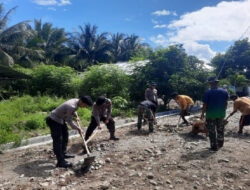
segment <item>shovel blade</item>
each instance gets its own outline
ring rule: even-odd
[[[90,166],[95,160],[95,156],[90,156],[84,159],[84,163],[82,164],[82,168],[85,167]]]

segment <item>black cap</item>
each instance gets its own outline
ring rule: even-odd
[[[103,104],[105,102],[106,98],[103,96],[99,96],[96,101],[96,105],[99,106]]]
[[[80,96],[79,98],[81,101],[89,106],[92,106],[93,104],[93,102],[90,96]]]
[[[236,95],[231,95],[230,98],[231,100],[235,100],[239,97]]]
[[[179,94],[176,92],[175,92],[171,94],[171,97],[174,98]]]
[[[208,78],[208,83],[211,83],[218,82],[220,81],[216,78],[218,77],[213,76]]]

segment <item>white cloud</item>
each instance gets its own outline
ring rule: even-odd
[[[33,0],[34,3],[40,5],[45,6],[49,6],[53,5],[62,6],[71,4],[71,1],[69,0]]]
[[[172,15],[174,16],[178,16],[175,10],[174,12],[173,10]]]
[[[162,9],[164,10],[159,10],[152,13],[154,15],[159,16],[163,16],[172,15],[177,16],[176,12],[174,10],[173,12],[168,10]]]
[[[169,45],[169,41],[168,40],[164,35],[160,34],[155,37],[155,36],[150,37],[150,40],[156,44],[161,46],[166,47]]]
[[[182,15],[180,19],[172,22],[169,26],[170,29],[176,30],[176,35],[170,39],[172,41],[181,42],[185,40],[200,41],[211,41],[215,40],[220,41],[230,41],[239,39],[241,35],[246,29],[249,25],[250,15],[250,0],[246,0],[242,1],[222,2],[213,7],[205,7],[197,11],[183,15]]]
[[[157,24],[160,23],[156,20],[153,19],[151,20],[153,24]]]
[[[185,41],[183,44],[183,46],[186,51],[188,55],[193,55],[202,60],[206,63],[208,63],[210,59],[216,55],[216,52],[212,50],[208,44],[200,44],[196,42],[192,41]]]
[[[167,28],[167,25],[165,24],[161,24],[163,25],[156,25],[152,28]]]
[[[186,51],[190,55],[194,55],[205,62],[209,62],[216,53],[214,50],[212,50],[209,44],[213,42],[219,41],[230,42],[237,40],[244,34],[243,37],[250,37],[250,28],[247,33],[246,31],[250,24],[250,0],[242,0],[240,1],[235,1],[227,2],[223,1],[212,7],[203,7],[202,9],[189,13],[184,14],[178,20],[174,20],[171,24],[168,25],[168,30],[166,34],[159,36],[150,38],[153,42],[159,45],[165,44],[178,43],[182,43]],[[203,43],[206,42],[207,44]]]
[[[61,1],[57,4],[60,6],[67,5],[71,4],[71,1],[69,0],[59,0]]]

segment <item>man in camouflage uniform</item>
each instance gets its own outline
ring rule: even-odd
[[[145,90],[145,100],[146,100],[150,101],[156,105],[156,107],[157,109],[158,103],[158,97],[157,93],[156,84],[155,82],[152,82],[150,87]],[[154,121],[155,125],[157,123],[156,118],[156,109],[153,112]]]
[[[145,118],[148,122],[149,127],[149,131],[150,133],[153,132],[154,128],[154,117],[153,113],[155,112],[156,108],[156,104],[155,104],[152,102],[148,100],[144,100],[146,101],[141,102],[139,106],[138,107],[138,124],[137,122],[138,131],[142,130],[141,129],[142,123],[142,119]]]
[[[206,121],[209,134],[211,149],[212,151],[216,151],[223,146],[224,142],[224,118],[226,114],[228,95],[227,91],[223,89],[217,87],[219,80],[216,79],[216,77],[210,77],[208,81],[210,85],[211,89],[206,92],[203,98],[203,107],[201,117],[202,120],[204,117],[205,112],[206,114]]]

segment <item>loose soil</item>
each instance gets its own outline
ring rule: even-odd
[[[175,127],[179,116],[171,116],[164,122],[160,123],[156,126],[154,134],[148,134],[148,128],[145,124],[141,133],[138,133],[136,128],[129,127],[119,128],[116,133],[121,140],[117,142],[107,140],[109,136],[106,129],[94,139],[90,146],[92,153],[96,155],[96,160],[88,173],[76,173],[71,169],[63,169],[55,168],[56,161],[52,151],[52,144],[27,149],[1,153],[0,156],[0,189],[60,189],[64,190],[95,189],[159,189],[227,189],[250,189],[250,127],[245,127],[243,135],[239,136],[237,133],[240,114],[238,113],[230,118],[225,130],[225,142],[224,147],[217,152],[209,152],[209,139],[203,134],[195,136],[190,134],[191,126],[182,126],[177,130]],[[82,153],[82,143],[80,138],[70,140],[67,150],[77,156],[73,159],[68,160],[76,164],[85,157]]]

